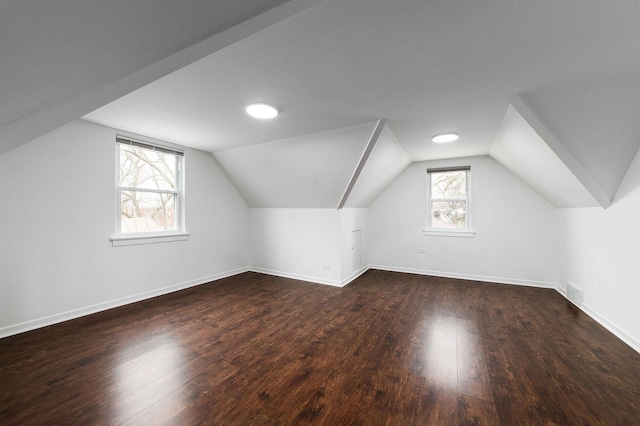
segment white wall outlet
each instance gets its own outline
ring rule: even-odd
[[[421,254],[426,254],[426,249],[424,248],[418,248],[418,253]]]
[[[330,264],[323,264],[322,267],[323,270],[330,270],[331,267]]]

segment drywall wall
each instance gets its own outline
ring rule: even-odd
[[[0,336],[10,334],[170,291],[185,286],[194,285],[245,269],[248,264],[247,247],[248,207],[210,154],[192,149],[185,149],[186,225],[191,237],[186,241],[118,247],[113,247],[109,239],[115,232],[115,130],[82,121],[75,121],[20,147],[0,156],[0,242]]]
[[[560,266],[558,284],[563,291],[569,283],[583,290],[583,303],[582,308],[634,348],[640,352],[640,221],[640,155],[636,155],[619,188],[611,206],[606,209],[598,208],[560,209]]]
[[[341,284],[341,256],[340,211],[333,209],[297,209],[275,208],[252,208],[249,213],[251,238],[250,243],[251,269],[260,272],[337,286]]]
[[[483,156],[457,159],[412,163],[380,196],[369,208],[368,260],[372,266],[386,269],[509,283],[554,287],[556,280],[556,267],[554,254],[556,226],[556,211],[550,204],[527,185],[490,157]],[[426,226],[426,171],[428,167],[471,166],[471,212],[472,228],[476,233],[474,238],[425,236],[423,232]]]
[[[250,269],[254,271],[335,286],[342,286],[353,280],[367,269],[366,251],[368,228],[368,208],[323,209],[250,208],[251,255]],[[359,257],[353,243],[353,231],[360,231],[361,244]]]

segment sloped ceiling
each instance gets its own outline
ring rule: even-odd
[[[273,13],[276,17],[215,45],[208,56],[200,50],[181,63],[191,63],[177,71],[174,62],[163,71],[143,73],[145,82],[167,75],[84,116],[89,121],[212,152],[295,138],[370,123],[382,117],[410,160],[417,161],[490,154],[512,97],[520,96],[538,122],[536,126],[520,112],[539,135],[542,127],[546,144],[602,207],[608,205],[640,142],[636,117],[640,116],[638,89],[640,85],[640,3],[631,1],[613,2],[498,0],[481,1],[349,0],[261,2],[248,12],[241,9],[253,2],[194,2],[194,7],[177,6],[176,26],[165,19],[174,12],[172,7],[147,0],[131,15],[143,18],[142,30],[127,34],[128,26],[101,26],[102,2],[67,1],[81,9],[78,28],[67,28],[76,44],[59,37],[20,58],[20,24],[31,22],[27,12],[42,12],[35,6],[13,6],[0,16],[11,25],[2,35],[3,44],[9,39],[9,66],[2,62],[1,84],[22,83],[21,90],[41,96],[22,109],[55,99],[58,80],[64,93],[75,93],[68,104],[99,106],[133,88],[128,72],[137,69],[128,59],[135,57],[143,67],[168,51],[181,53],[188,42],[227,28],[224,23],[239,22],[229,17],[206,26],[207,17],[228,12],[246,18],[275,5],[266,15],[289,5],[297,5],[292,13]],[[269,123],[250,120],[243,111],[246,104],[257,101],[271,102],[282,111],[278,118]],[[128,83],[88,102],[82,88],[118,77]],[[78,39],[92,40],[95,25],[98,40],[108,40],[106,47],[123,45],[108,56],[123,62],[106,60],[102,50],[90,43],[85,46]],[[436,145],[429,140],[433,134],[455,131],[462,136],[456,144]],[[517,150],[497,148],[503,163],[518,164]],[[17,75],[13,62],[25,68],[24,80],[4,77],[5,68]],[[106,23],[123,14],[129,24],[128,9],[107,12]],[[68,58],[84,72],[77,75],[57,57]],[[47,78],[32,75],[31,65],[45,69]],[[48,114],[56,123],[74,114]],[[105,77],[97,66],[106,62],[110,75]],[[53,5],[41,9],[58,19]],[[133,37],[129,52],[126,35]],[[33,91],[27,90],[29,80],[34,84]],[[22,120],[20,129],[31,129]],[[194,27],[184,26],[193,19]],[[85,24],[81,18],[93,17]]]
[[[385,125],[365,163],[345,203],[346,207],[360,208],[365,207],[369,207],[373,202],[402,172],[411,162],[409,157],[400,145],[389,127]]]
[[[582,184],[545,142],[542,138],[518,112],[511,104],[507,110],[495,141],[490,149],[490,156],[528,184],[554,206],[558,208],[577,207],[593,207],[599,204]]]
[[[110,2],[98,0],[16,1],[0,2],[0,94],[0,154],[56,128],[238,40],[290,16],[319,2],[308,0],[226,0],[222,1],[188,0],[177,2],[138,0],[134,2]]]
[[[613,198],[640,145],[640,72],[633,75],[579,83],[532,93],[523,97],[549,130],[581,165],[609,201]]]
[[[274,207],[295,208],[336,208],[345,190],[364,151],[376,124],[373,122],[346,128],[283,140],[215,152],[214,156],[238,189],[250,207],[270,208]]]

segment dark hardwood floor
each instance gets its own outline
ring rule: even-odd
[[[249,273],[0,340],[0,424],[176,424],[253,425],[257,424],[398,425],[525,425],[529,424],[592,425],[640,425],[640,355],[551,290],[446,279],[371,270],[343,289]]]

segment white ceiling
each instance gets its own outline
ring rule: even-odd
[[[27,142],[215,51],[316,4],[321,0],[225,0],[212,2],[207,0],[187,0],[179,2],[148,0],[121,2],[97,0],[57,0],[53,2],[29,0],[0,1],[0,154]]]
[[[411,162],[408,156],[402,148],[389,128],[385,125],[370,153],[345,203],[345,207],[369,207],[375,200],[404,170]]]
[[[562,162],[523,117],[510,105],[507,110],[495,141],[491,148],[490,155],[517,176],[527,183],[554,206],[558,208],[577,207],[594,207],[598,205],[595,199]]]
[[[215,152],[214,156],[250,207],[309,208],[336,208],[339,204],[342,196],[366,147],[367,143],[376,123],[367,123],[345,128],[304,136]]]
[[[640,144],[640,95],[640,3],[632,1],[607,2],[576,0],[487,0],[479,3],[460,0],[421,1],[417,0],[301,0],[261,2],[211,2],[192,0],[173,7],[147,0],[128,10],[110,9],[99,1],[64,0],[68,7],[58,12],[53,5],[36,7],[32,2],[14,2],[11,7],[3,5],[0,39],[11,48],[3,50],[0,83],[9,87],[17,106],[2,111],[5,125],[21,113],[29,115],[30,105],[46,105],[70,92],[73,103],[98,106],[133,89],[129,94],[84,116],[85,120],[213,152],[301,137],[307,142],[328,132],[382,119],[412,161],[417,161],[489,154],[512,97],[520,94],[548,131],[542,142],[558,141],[570,155],[559,158],[566,167],[567,157],[581,164],[568,167],[588,174],[579,178],[603,206],[608,205]],[[137,78],[87,102],[80,88],[121,76],[126,81],[126,70],[138,70]],[[269,122],[252,120],[243,112],[246,104],[256,101],[271,102],[281,110],[279,118]],[[176,55],[216,36],[218,41],[165,66],[152,66],[165,50]],[[461,133],[459,143],[436,146],[429,137],[447,130]],[[251,26],[240,21],[276,5],[263,15],[275,15]],[[22,22],[45,25],[35,38],[20,26]],[[81,23],[73,28],[58,28],[68,15]],[[543,155],[528,160],[544,170]],[[55,35],[50,42],[37,43],[50,32]],[[21,36],[32,43],[26,55]],[[109,27],[120,16],[124,23]],[[45,108],[50,117],[58,110]],[[33,100],[21,93],[37,94]],[[131,31],[140,19],[140,30]],[[248,170],[248,163],[235,165]],[[38,12],[33,20],[27,12]],[[241,29],[225,38],[229,31]]]
[[[293,137],[386,118],[390,128],[413,161],[458,156],[487,154],[506,110],[509,96],[523,93],[530,94],[603,79],[611,80],[635,70],[634,80],[640,83],[640,2],[534,1],[492,1],[341,0],[326,2],[246,38],[86,116],[88,120],[212,151]],[[256,122],[246,117],[243,106],[254,101],[268,101],[283,111],[275,122]],[[461,133],[460,143],[450,146],[433,145],[429,140],[433,134],[451,130]],[[560,123],[569,111],[553,111]]]
[[[638,149],[640,142],[640,80],[637,73],[617,78],[607,78],[586,82],[581,82],[545,90],[525,96],[528,105],[535,110],[548,129],[559,139],[567,150],[582,166],[608,198],[612,200]],[[640,37],[635,42],[640,45]],[[638,23],[640,27],[640,14]]]

